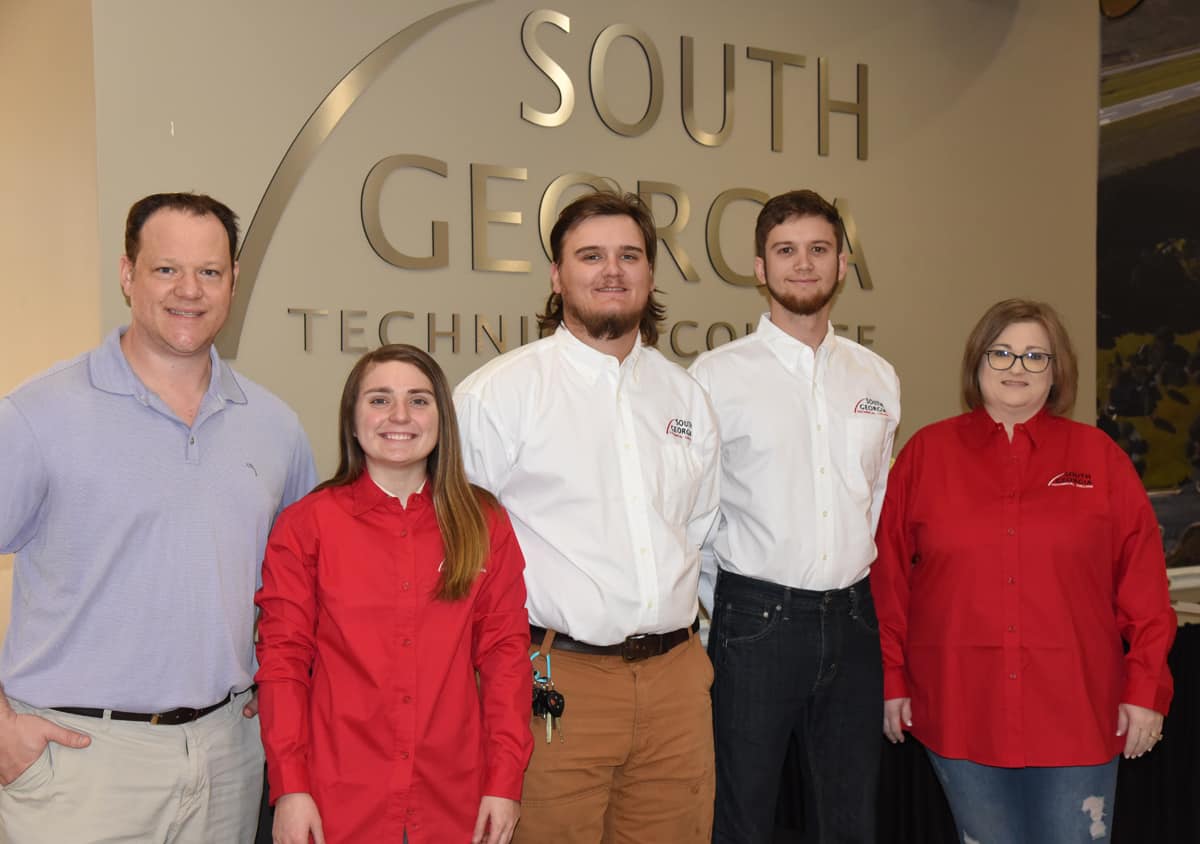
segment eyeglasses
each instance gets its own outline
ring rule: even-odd
[[[1022,366],[1025,371],[1032,374],[1044,372],[1048,367],[1054,355],[1045,352],[1033,351],[1017,354],[1005,349],[993,349],[985,351],[985,356],[991,369],[999,371],[1007,371],[1012,369],[1017,360],[1021,360]]]

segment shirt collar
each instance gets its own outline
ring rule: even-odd
[[[631,373],[636,379],[643,356],[644,348],[640,332],[636,336],[634,345],[624,361],[618,362],[615,356],[598,350],[577,338],[564,324],[560,323],[552,339],[562,351],[565,357],[590,383],[594,383],[602,374],[615,371]]]
[[[999,434],[1006,437],[1003,430],[1003,424],[994,420],[981,404],[965,416],[968,433],[974,445],[983,445],[989,437]],[[1028,437],[1035,448],[1046,441],[1058,418],[1044,405],[1035,416],[1025,422],[1014,425],[1014,437],[1022,432]]]
[[[398,500],[379,486],[365,469],[360,476],[349,485],[352,498],[352,514],[358,516],[375,508]],[[426,505],[432,505],[432,482],[427,478],[418,491],[413,493],[405,503],[403,509],[411,511],[419,509]]]
[[[828,323],[827,330],[824,338],[816,350],[782,330],[771,321],[769,313],[764,313],[760,318],[756,333],[786,368],[793,371],[801,368],[812,371],[818,359],[826,360],[833,354],[838,342],[832,322]]]
[[[89,356],[89,374],[92,385],[98,389],[112,394],[136,396],[144,404],[149,402],[149,391],[132,369],[121,348],[120,341],[128,326],[123,326],[113,330]],[[209,349],[212,374],[206,397],[211,396],[222,403],[247,404],[247,399],[232,370],[220,357],[214,346]]]

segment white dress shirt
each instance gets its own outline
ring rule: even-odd
[[[504,354],[470,375],[455,391],[466,470],[471,481],[493,492],[509,513],[525,558],[530,622],[597,646],[615,644],[634,634],[667,632],[689,626],[696,616],[700,546],[713,521],[718,503],[718,438],[714,416],[703,390],[685,371],[639,341],[623,362],[587,346],[562,327],[553,335]]]
[[[900,386],[892,365],[863,346],[835,335],[832,325],[816,351],[776,327],[764,313],[755,333],[700,355],[689,371],[707,390],[718,418],[722,437],[720,518],[706,544],[701,599],[710,609],[717,567],[745,576],[808,590],[844,589],[866,576],[876,555],[874,536],[880,513],[900,409]]]

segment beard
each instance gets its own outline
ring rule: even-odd
[[[839,284],[835,283],[828,291],[820,291],[808,297],[802,297],[788,292],[778,291],[768,282],[765,286],[770,297],[791,313],[801,316],[810,316],[818,313],[829,304],[838,291]]]
[[[564,299],[563,303],[564,315],[572,321],[582,326],[593,339],[605,341],[618,339],[627,335],[638,328],[646,310],[611,313],[599,313],[580,310]]]

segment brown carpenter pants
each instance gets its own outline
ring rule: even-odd
[[[712,666],[698,637],[694,635],[667,653],[638,662],[626,662],[619,656],[593,656],[551,649],[553,682],[566,699],[561,732],[556,729],[551,742],[546,743],[544,721],[533,720],[535,749],[524,783],[521,817],[512,842],[520,844],[710,844],[714,794],[714,758],[710,690],[713,677]]]

